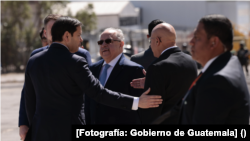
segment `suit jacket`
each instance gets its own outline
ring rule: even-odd
[[[24,86],[21,93],[20,107],[19,112],[19,126],[24,125],[30,126],[29,125],[28,119],[27,117],[25,105],[24,94]],[[92,64],[90,55],[88,51],[84,49],[80,48],[79,49],[75,54],[76,54],[85,58],[88,63],[89,66],[93,65]],[[30,56],[30,57],[36,54],[37,53],[38,53],[49,48],[49,46],[46,46],[33,50]]]
[[[161,95],[163,99],[162,103],[159,107],[155,108],[147,109],[140,109],[140,113],[142,118],[142,124],[149,124],[167,111],[172,109],[184,96],[193,81],[197,75],[197,70],[195,62],[192,60],[191,56],[184,53],[177,47],[176,48],[172,48],[166,51],[157,59],[149,66],[146,76],[145,85],[144,90],[147,90],[150,86],[151,90],[149,94],[154,94]],[[179,111],[174,111],[168,119],[161,124],[178,124]]]
[[[67,141],[71,140],[71,125],[74,124],[84,125],[85,123],[83,114],[84,104],[84,93],[88,94],[88,96],[100,103],[129,111],[132,109],[133,97],[105,89],[96,78],[92,75],[84,58],[69,52],[67,48],[61,44],[53,43],[49,48],[34,55],[29,59],[25,74],[25,101],[27,114],[30,126],[27,136],[29,137],[25,140],[40,141]]]
[[[241,66],[239,61],[236,56],[232,56],[230,52],[226,52],[216,58],[196,83],[196,84],[186,95],[182,103],[182,111],[180,123],[183,124],[249,124],[249,94],[244,74]]]
[[[126,111],[100,104],[91,99],[86,95],[85,96],[85,102],[86,102],[85,106],[86,110],[85,111],[87,124],[141,124],[141,122],[139,116],[138,111]],[[142,71],[143,67],[129,60],[122,54],[122,55],[116,64],[111,73],[105,85],[105,88],[115,91],[128,94],[134,96],[138,97],[143,93],[143,89],[134,89],[134,88],[130,86],[130,82],[134,79],[144,77],[144,75]],[[95,77],[99,79],[100,71],[101,71],[104,60],[101,60],[91,66],[90,69]]]
[[[153,61],[157,59],[158,58],[154,57],[151,47],[149,45],[149,48],[145,51],[144,51],[132,56],[131,59],[131,61],[135,62],[143,66],[145,70],[147,70],[149,66]]]

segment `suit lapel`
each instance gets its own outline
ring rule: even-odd
[[[210,65],[204,73],[199,79],[196,83],[199,84],[198,82],[202,82],[200,81],[204,80],[217,72],[224,68],[230,59],[231,55],[231,53],[230,52],[226,52],[222,54],[215,59]],[[194,88],[196,86],[195,84]]]
[[[217,72],[226,66],[227,62],[230,60],[231,54],[230,52],[227,52],[219,56],[213,61],[204,73],[199,79],[200,80],[197,80],[196,84],[188,91],[183,99],[184,101],[187,98],[190,93],[192,93],[193,90],[197,88],[197,86],[199,86],[202,81],[207,79],[209,77]]]
[[[101,71],[104,60],[100,61],[100,62],[97,66],[96,65],[94,69],[92,69],[92,72],[95,77],[99,80],[100,71]]]
[[[109,88],[116,79],[117,77],[123,69],[123,66],[125,58],[123,54],[122,55],[119,60],[118,60],[111,73],[105,85],[105,88]]]

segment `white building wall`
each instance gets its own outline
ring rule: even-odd
[[[141,7],[142,9],[142,18],[143,16],[142,24],[143,28],[147,28],[148,25],[152,20],[157,19],[161,19],[173,25],[178,29],[179,28],[184,30],[187,29],[194,28],[200,18],[201,17],[205,15],[206,7],[206,2],[202,1],[195,2],[181,1],[132,1],[130,2],[136,7]]]
[[[132,3],[129,2],[125,7],[124,7],[119,15],[119,17],[137,17],[138,15],[138,14],[135,10],[135,8]]]
[[[98,16],[97,14],[97,31],[99,31],[105,28],[111,27],[118,28],[119,28],[119,19],[118,15],[108,15]]]

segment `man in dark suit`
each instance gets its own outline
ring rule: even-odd
[[[124,40],[124,35],[120,29],[108,28],[102,33],[100,37],[100,41],[97,42],[100,47],[100,54],[103,59],[94,64],[90,68],[94,76],[102,82],[102,76],[104,76],[105,66],[108,65],[107,72],[107,76],[102,85],[106,88],[115,91],[128,94],[132,96],[137,96],[138,98],[143,91],[142,89],[135,89],[130,86],[131,81],[136,78],[140,78],[144,76],[142,72],[143,67],[127,59],[122,52],[123,52]],[[85,94],[85,109],[86,123],[89,124],[141,124],[141,122],[137,111],[126,111],[119,109],[100,104],[91,99]]]
[[[193,59],[200,63],[203,67],[202,71],[192,84],[182,101],[180,124],[249,124],[249,93],[243,71],[239,61],[237,57],[232,55],[230,52],[233,46],[233,28],[231,23],[228,18],[222,15],[209,15],[200,19],[198,25],[190,42],[192,55]],[[155,121],[163,119],[165,117],[161,116]]]
[[[25,140],[40,141],[67,141],[71,140],[71,125],[76,124],[85,125],[85,120],[83,115],[84,103],[84,93],[98,102],[104,104],[129,111],[138,109],[138,107],[143,108],[158,107],[162,100],[159,96],[148,96],[150,89],[144,93],[139,97],[135,97],[115,92],[105,89],[93,75],[88,68],[88,65],[86,61],[83,57],[73,54],[79,50],[79,46],[82,41],[81,34],[82,34],[81,23],[76,19],[68,17],[60,17],[54,24],[51,30],[52,40],[53,42],[49,48],[49,49],[42,51],[32,56],[29,60],[25,74],[25,99],[26,109],[30,126],[27,136]]]
[[[175,42],[176,36],[175,29],[169,24],[165,23],[161,23],[156,26],[153,30],[150,38],[151,42],[151,47],[154,55],[157,59],[149,66],[146,76],[145,85],[145,89],[150,87],[152,93],[160,94],[163,98],[163,104],[156,108],[148,109],[140,109],[139,111],[141,115],[143,125],[144,124],[149,124],[167,111],[173,108],[183,97],[191,84],[197,75],[197,70],[195,62],[192,60],[191,56],[184,53],[177,47]],[[171,113],[170,117],[161,124],[178,124],[178,119],[179,113],[178,108]]]
[[[200,63],[203,67],[202,71],[197,80],[183,99],[182,108],[182,113],[180,123],[183,124],[249,124],[249,93],[243,71],[239,61],[236,56],[232,56],[230,52],[233,46],[233,30],[232,25],[228,18],[222,15],[209,15],[202,18],[199,22],[194,34],[194,36],[190,42],[192,46],[192,55],[193,59]]]
[[[135,62],[143,66],[145,70],[147,70],[149,66],[156,58],[157,57],[154,57],[151,47],[150,45],[149,48],[146,50],[137,54],[132,56],[131,59],[131,61]],[[152,21],[151,21],[149,25],[148,26],[148,33],[147,38],[150,38],[151,34],[152,31],[155,26],[161,23],[164,23],[164,21],[157,19]]]
[[[47,40],[47,42],[49,45],[36,49],[31,53],[30,57],[44,50],[47,50],[52,42],[51,29],[55,21],[60,17],[59,15],[49,14],[44,20],[44,33],[42,33],[43,35],[40,34],[41,37],[45,37]],[[19,134],[21,139],[24,140],[29,128],[29,125],[27,116],[26,112],[24,96],[25,94],[23,89],[21,93],[20,107],[19,112],[19,125],[20,129],[19,130]],[[84,49],[80,48],[79,49],[75,54],[76,54],[85,58],[88,63],[89,66],[93,65],[92,64],[90,55],[88,51]]]
[[[244,43],[240,43],[240,48],[238,52],[237,51],[237,56],[243,68],[244,66],[245,68],[245,69],[247,76],[249,75],[248,72],[248,66],[249,60],[248,62],[249,58],[248,59],[249,55],[249,51],[246,49],[244,49],[244,45],[245,47]]]

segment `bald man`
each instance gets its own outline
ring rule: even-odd
[[[176,34],[175,30],[173,26],[167,23],[163,23],[158,25],[153,29],[152,34],[150,40],[151,47],[154,55],[157,59],[150,65],[147,71],[144,89],[151,88],[151,92],[148,94],[152,94],[156,93],[161,95],[163,99],[163,103],[159,107],[150,109],[140,109],[141,118],[143,124],[151,124],[156,118],[160,116],[167,111],[172,110],[169,113],[169,118],[160,124],[177,124],[179,116],[179,110],[180,106],[177,106],[174,110],[173,107],[179,103],[185,94],[188,90],[191,84],[197,76],[197,70],[195,62],[192,60],[191,56],[184,53],[176,46]]]

